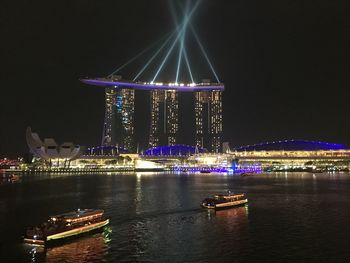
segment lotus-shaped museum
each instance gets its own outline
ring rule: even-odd
[[[66,142],[60,145],[57,144],[53,138],[46,138],[42,141],[37,133],[32,132],[31,128],[28,126],[26,133],[26,140],[29,148],[31,152],[35,157],[47,162],[51,165],[64,166],[70,166],[68,162],[77,158],[82,154],[82,149],[79,145],[75,145],[71,142]]]

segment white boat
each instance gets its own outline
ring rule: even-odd
[[[104,210],[86,209],[79,209],[72,212],[57,215],[53,216],[50,216],[48,220],[40,226],[28,228],[24,238],[24,242],[27,243],[37,245],[45,245],[52,242],[66,239],[72,237],[79,236],[79,235],[101,229],[105,226],[109,224],[109,219],[104,218],[103,213],[104,215]]]
[[[222,209],[234,207],[242,205],[248,203],[248,199],[246,198],[245,194],[233,194],[229,193],[228,195],[224,195],[220,194],[221,195],[215,195],[212,197],[207,198],[203,200],[201,205],[203,208],[212,209]]]

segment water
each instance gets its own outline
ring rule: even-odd
[[[86,175],[66,175],[26,177],[16,183],[4,183],[0,185],[0,262],[249,262],[348,262],[350,258],[350,175],[346,173],[331,174],[281,173],[262,174],[251,177],[243,177],[219,174],[191,174],[131,173],[127,174]],[[111,233],[103,233],[85,237],[51,248],[46,249],[24,246],[21,242],[21,237],[26,226],[35,225],[43,221],[49,215],[69,211],[78,208],[102,208],[111,220],[110,229]],[[229,190],[236,192],[246,192],[250,201],[248,206],[216,212],[203,210],[198,205],[206,196]]]

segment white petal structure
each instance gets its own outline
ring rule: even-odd
[[[79,157],[82,153],[82,149],[79,145],[75,145],[70,142],[66,142],[61,145],[58,145],[53,138],[45,138],[44,141],[41,140],[37,133],[33,133],[30,127],[28,127],[26,133],[26,140],[29,148],[35,157],[39,158],[43,160],[57,163],[57,165],[62,164],[75,159]]]
[[[55,159],[60,157],[58,151],[58,147],[54,139],[50,138],[45,138],[44,140],[44,144],[46,151],[46,152],[50,157],[51,159]]]

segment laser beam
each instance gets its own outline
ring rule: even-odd
[[[176,72],[175,83],[178,83],[179,71],[180,71],[181,63],[183,52],[183,43],[181,40],[180,45],[178,56],[177,68]]]
[[[144,71],[155,58],[163,49],[170,40],[174,35],[176,31],[172,32],[171,34],[165,41],[162,45],[153,55],[148,61],[137,74],[134,78],[133,81],[135,81]]]
[[[195,81],[194,81],[190,66],[188,57],[187,52],[185,47],[183,50],[183,52],[184,56],[187,67],[192,83],[195,83]]]
[[[111,76],[119,71],[128,65],[132,62],[134,61],[145,53],[152,48],[158,43],[165,38],[168,34],[167,34],[160,39],[154,43],[143,50],[128,61],[119,67],[106,77],[111,77]]]
[[[177,65],[176,76],[175,83],[178,83],[179,74],[181,66],[182,58],[182,57],[184,54],[184,47],[186,32],[187,26],[186,26],[181,34],[180,44],[178,56],[178,61]],[[185,20],[189,18],[186,17],[188,17],[187,12],[188,14],[189,3],[187,0],[186,5],[185,16]]]
[[[190,22],[190,26],[192,31],[199,46],[209,66],[212,71],[213,75],[215,76],[216,80],[218,83],[220,82],[218,77],[206,52],[200,40],[198,35],[195,30],[192,24]]]
[[[186,46],[184,45],[182,50],[182,54],[185,59],[186,64],[189,76],[190,76],[192,83],[196,83],[195,82],[193,78],[192,72],[189,61],[187,53]],[[189,3],[190,1],[188,0],[186,3],[186,7],[184,8],[180,3],[183,14],[185,17],[189,15],[188,14]],[[175,23],[177,24],[176,17],[174,10],[172,8],[172,14],[174,18]],[[185,39],[185,35],[183,39],[184,41]]]
[[[182,33],[185,29],[187,26],[189,22],[191,17],[199,5],[201,1],[202,0],[200,0],[196,2],[196,3],[187,17],[186,17],[181,25],[181,29],[173,43],[169,49],[167,53],[157,71],[151,82],[154,82],[158,76],[163,67],[178,41]]]
[[[178,65],[176,75],[176,82],[178,82],[178,78],[180,70],[182,57],[182,55],[185,59],[186,64],[189,76],[190,76],[192,83],[195,83],[192,73],[189,61],[185,44],[186,34],[186,32],[185,31],[181,39],[181,45],[179,52]],[[178,24],[177,17],[172,4],[174,2],[170,1],[170,6],[171,14],[172,14],[175,25],[178,26]],[[182,9],[184,17],[188,17],[189,1],[186,2],[186,7]]]
[[[181,66],[182,59],[184,46],[184,42],[186,33],[185,30],[182,32],[181,33],[179,29],[178,32],[179,36],[180,34],[180,42],[178,54],[177,67],[176,72],[175,83],[178,83],[179,74]],[[177,28],[179,28],[179,25],[177,17],[174,6],[173,5],[173,1],[168,0],[169,5],[170,7],[170,11],[173,18],[174,23]],[[187,0],[186,5],[186,10],[184,11],[185,15],[185,19],[186,19],[188,11],[188,4],[189,2]]]

